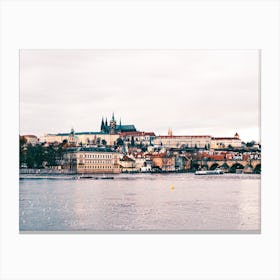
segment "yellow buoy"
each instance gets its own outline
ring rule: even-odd
[[[170,187],[171,190],[174,190],[175,188],[172,184]]]

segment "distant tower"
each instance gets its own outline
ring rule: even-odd
[[[114,112],[112,115],[112,118],[110,122],[110,134],[116,134],[116,123],[114,115]]]
[[[173,136],[173,133],[171,129],[169,127],[168,132],[168,136]]]
[[[103,128],[103,132],[108,133],[108,126],[107,117],[106,117]]]
[[[120,118],[119,124],[119,128],[118,128],[121,133],[122,131],[122,127],[121,120]]]
[[[68,140],[69,144],[75,144],[75,133],[73,128],[72,128],[69,135]]]
[[[236,132],[234,136],[234,138],[239,139],[239,134]]]
[[[103,132],[104,132],[104,127],[105,123],[104,125],[104,120],[102,116],[101,126],[100,131]]]

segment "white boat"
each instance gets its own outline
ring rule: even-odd
[[[196,171],[195,174],[196,175],[219,175],[223,174],[223,171],[219,170],[204,170],[200,171]]]

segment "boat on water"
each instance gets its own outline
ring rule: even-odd
[[[219,175],[224,174],[223,171],[219,170],[203,170],[199,171],[197,171],[196,170],[195,175]]]
[[[99,178],[104,180],[105,178],[105,180],[110,179],[114,179],[114,177],[103,177]]]
[[[101,179],[105,180],[103,179],[107,180],[106,179],[108,180],[113,179],[115,178],[112,176],[106,176],[98,177],[87,175],[83,175],[81,176],[76,176],[75,179],[94,179],[96,180]]]

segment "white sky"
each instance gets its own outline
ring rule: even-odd
[[[210,50],[161,51],[156,50],[21,50],[20,55],[20,133],[40,136],[47,133],[69,132],[72,126],[77,131],[99,131],[102,116],[110,118],[113,111],[117,120],[122,119],[122,124],[134,124],[139,131],[153,131],[157,134],[166,135],[169,127],[173,129],[173,135],[194,135],[233,136],[237,131],[243,141],[259,140],[259,53],[255,50]]]

